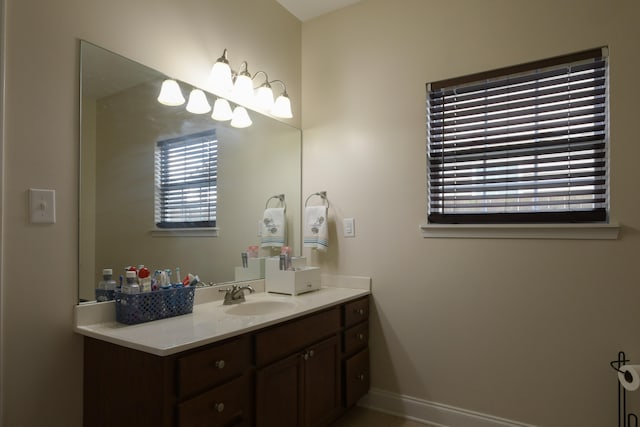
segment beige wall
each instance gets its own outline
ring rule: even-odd
[[[39,1],[35,0],[6,0],[6,81],[4,198],[2,332],[2,402],[4,410],[2,425],[9,427],[76,427],[81,425],[82,389],[82,339],[72,332],[72,309],[77,300],[78,250],[78,82],[79,38],[83,38],[195,85],[203,86],[213,63],[225,47],[229,49],[231,63],[237,67],[242,60],[269,71],[271,77],[284,80],[293,103],[295,126],[300,124],[300,103],[301,23],[273,1],[169,0],[104,1],[81,0]],[[31,187],[56,189],[57,224],[36,226],[27,223],[27,190]]]
[[[334,217],[330,252],[320,260],[328,273],[372,275],[374,308],[372,331],[372,387],[541,426],[610,426],[616,424],[616,379],[608,363],[623,349],[636,362],[640,361],[639,308],[640,200],[637,187],[640,177],[636,103],[640,93],[637,83],[640,2],[632,0],[606,1],[418,0],[368,0],[303,25],[303,108],[304,154],[303,195],[321,188],[327,190]],[[619,241],[422,239],[418,226],[426,222],[425,83],[432,81],[601,46],[610,47],[611,103],[611,215],[623,225]],[[347,240],[336,234],[341,217],[356,218],[356,238]]]

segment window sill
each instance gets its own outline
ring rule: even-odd
[[[150,231],[151,237],[218,237],[218,233],[219,229],[217,228],[186,228],[182,229],[178,228],[174,229],[154,229]]]
[[[423,238],[475,238],[498,239],[559,239],[582,240],[615,240],[619,237],[620,224],[612,224],[476,224],[426,224],[420,226]]]

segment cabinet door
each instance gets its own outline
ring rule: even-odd
[[[326,425],[339,414],[341,398],[340,371],[340,344],[338,335],[310,347],[303,355],[304,363],[304,384],[305,426],[309,427]]]
[[[297,427],[302,425],[302,398],[301,394],[303,370],[303,361],[299,353],[294,355],[259,370],[256,374],[256,409],[255,418],[257,427]]]

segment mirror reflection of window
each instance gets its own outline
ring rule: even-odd
[[[155,153],[155,220],[157,228],[193,228],[216,227],[218,144],[215,129],[207,131],[157,142]]]

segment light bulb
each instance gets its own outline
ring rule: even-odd
[[[251,126],[252,122],[250,118],[246,109],[241,106],[237,106],[233,112],[233,117],[230,124],[236,128],[245,128]]]
[[[270,111],[274,105],[274,99],[272,90],[269,84],[265,82],[265,84],[259,87],[256,91],[255,100],[258,107],[266,111]]]
[[[157,99],[159,103],[169,106],[177,106],[182,105],[185,101],[184,97],[177,82],[171,79],[168,79],[163,81],[161,88],[160,93]]]
[[[207,113],[212,110],[209,104],[203,91],[199,89],[193,89],[190,94],[188,102],[186,108],[189,112],[196,114],[203,114]]]
[[[230,93],[233,87],[232,74],[230,66],[227,57],[227,49],[224,49],[222,56],[218,58],[213,66],[211,71],[209,84],[212,90],[218,93],[225,94]]]
[[[232,119],[233,115],[229,102],[223,98],[217,98],[214,104],[213,111],[211,117],[214,119],[220,121],[227,121]]]
[[[252,100],[253,96],[253,85],[252,80],[248,72],[245,71],[239,74],[236,78],[233,88],[232,94],[234,99],[241,103],[246,104],[250,104]]]
[[[291,118],[293,117],[291,109],[291,105],[290,100],[288,96],[285,92],[278,97],[275,101],[271,114],[276,117],[283,118]]]
[[[226,63],[218,61],[213,65],[210,77],[210,85],[212,90],[218,93],[224,94],[228,94],[233,89],[233,84],[230,66]]]

